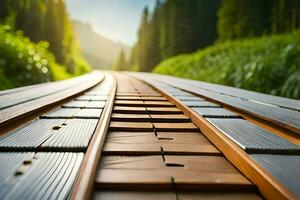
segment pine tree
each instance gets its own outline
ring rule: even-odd
[[[146,71],[147,60],[147,48],[146,48],[148,41],[148,27],[148,18],[149,16],[148,7],[146,7],[143,12],[143,14],[140,28],[139,30],[137,46],[138,51],[137,60],[140,72],[141,71]]]
[[[160,5],[161,7],[159,0],[157,0],[155,10],[151,19],[149,22],[149,30],[148,32],[149,36],[148,40],[146,44],[146,52],[147,56],[145,62],[145,71],[150,71],[158,64],[161,59],[160,46],[159,48],[160,38]]]
[[[123,71],[127,70],[127,64],[124,51],[122,48],[117,59],[114,65],[113,64],[113,68],[114,70]]]

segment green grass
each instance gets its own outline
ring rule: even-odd
[[[225,42],[216,44],[205,49],[191,54],[180,55],[166,60],[160,63],[153,71],[157,73],[167,74],[187,78],[232,86],[286,97],[300,99],[300,30],[289,34],[274,36],[269,36],[257,38]]]

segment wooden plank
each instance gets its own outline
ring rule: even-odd
[[[91,96],[83,95],[75,99],[77,101],[103,101],[107,100],[108,96],[107,95],[97,96]]]
[[[188,100],[190,101],[183,101],[183,103],[184,103],[189,107],[203,107],[212,108],[216,108],[221,107],[220,105],[206,101],[192,101]]]
[[[195,132],[199,131],[199,128],[197,127],[192,123],[153,123],[154,127],[156,131],[161,131],[178,132]]]
[[[190,122],[190,119],[184,115],[180,114],[176,115],[165,114],[167,115],[162,114],[158,115],[159,114],[149,114],[151,115],[145,114],[125,114],[113,113],[111,117],[111,121],[128,122]]]
[[[2,90],[0,92],[0,96],[8,94],[10,94],[24,91],[28,91],[28,90],[33,88],[37,88],[45,84],[50,84],[48,83],[40,83],[42,84],[37,84],[26,86],[18,87],[10,89]]]
[[[203,136],[198,133],[170,133],[172,132],[164,133],[166,132],[157,133],[157,137],[154,132],[110,132],[107,137],[103,152],[106,154],[113,155],[161,155],[161,151],[167,155],[177,154],[178,155],[220,155],[220,152],[206,140]]]
[[[115,100],[125,100],[129,101],[130,100],[135,101],[142,100],[142,97],[138,96],[116,96]]]
[[[262,101],[259,98],[255,101],[247,100],[239,98],[233,96],[220,93],[213,92],[196,86],[195,83],[190,83],[186,80],[182,81],[179,79],[174,79],[178,81],[175,81],[172,77],[172,82],[174,86],[214,100],[229,106],[233,107],[246,113],[268,121],[275,124],[299,134],[300,132],[300,113],[297,111],[300,108],[298,104],[300,104],[299,101],[287,99],[287,101],[283,104],[283,107],[278,107],[273,104],[271,100],[270,104],[263,103],[259,103]],[[289,107],[289,106],[294,104],[294,105],[295,101],[298,106],[292,106],[295,110],[287,109],[284,107]],[[277,98],[273,96],[271,99],[275,102]],[[164,82],[167,79],[163,79]]]
[[[62,108],[81,108],[94,109],[103,108],[105,105],[105,101],[77,101],[71,100],[73,101],[67,102],[67,103],[62,105]]]
[[[117,92],[116,95],[116,97],[140,97],[140,95],[136,92]]]
[[[221,189],[228,188],[239,190],[246,190],[253,189],[253,185],[245,178],[228,162],[224,158],[217,156],[165,156],[165,162],[161,156],[133,156],[129,157],[109,156],[105,156],[101,163],[96,181],[96,187],[105,189],[114,187],[115,188],[122,187],[135,189],[144,188],[149,186],[156,187],[162,187],[167,188],[171,183],[171,178],[172,176],[177,188],[184,189],[193,187],[197,187],[198,190],[212,188],[217,191]]]
[[[1,198],[6,199],[38,199],[42,198],[49,199],[66,199],[68,196],[74,182],[83,157],[83,153],[39,153],[35,154],[31,153],[27,154],[21,153],[0,153],[0,164],[5,166],[6,170],[0,171],[0,177],[4,177],[0,183],[0,188]]]
[[[222,108],[192,108],[193,110],[201,116],[205,118],[241,118],[241,116],[230,111],[226,109]]]
[[[139,96],[143,98],[146,97],[162,97],[162,95],[156,92],[154,93],[147,93],[149,94],[145,93],[139,93]]]
[[[119,199],[126,200],[142,200],[140,199],[147,200],[154,200],[152,199],[159,200],[176,200],[176,195],[175,191],[127,191],[119,190],[115,191],[103,190],[98,190],[100,191],[95,191],[94,195],[94,199],[97,200],[121,200]]]
[[[117,113],[113,113],[111,117],[111,121],[128,122],[151,122],[151,119],[149,115],[147,114],[127,114]]]
[[[129,106],[140,107],[144,107],[144,102],[141,100],[134,101],[120,100],[115,100],[115,101],[114,105],[117,106]]]
[[[142,100],[147,101],[166,101],[168,100],[164,97],[160,96],[143,96],[142,98],[141,96]]]
[[[284,185],[298,198],[300,198],[300,189],[299,191],[300,185],[300,167],[299,169],[300,163],[300,156],[292,155],[276,155],[258,154],[254,154],[250,156],[257,162],[264,167],[264,168]]]
[[[109,129],[112,131],[153,131],[153,127],[151,123],[147,122],[117,122],[111,121]]]
[[[75,151],[85,151],[87,148],[91,138],[94,133],[98,120],[96,119],[69,119],[64,122],[60,127],[62,127],[58,130],[56,130],[52,131],[51,137],[48,138],[45,142],[41,144],[41,148],[45,150],[54,150]]]
[[[8,108],[16,105],[20,104],[37,99],[66,90],[72,88],[89,81],[94,78],[92,74],[87,74],[89,75],[85,75],[75,78],[62,81],[55,82],[48,84],[40,84],[39,87],[28,87],[24,90],[15,93],[11,93],[4,95],[2,95],[0,101],[0,109]],[[101,76],[100,74],[97,75]]]
[[[40,119],[32,122],[6,135],[0,137],[0,150],[3,151],[38,151],[36,150],[42,151],[46,150],[47,151],[67,151],[85,151],[94,132],[98,120],[92,119],[70,119],[66,120],[62,119]]]
[[[29,158],[34,154],[32,153],[0,153],[0,194],[1,198],[4,198],[7,193],[12,189],[12,185],[9,180],[9,178],[14,177],[16,172],[21,165],[22,165],[23,161]]]
[[[165,96],[172,102],[175,103],[178,108],[182,109],[187,116],[191,117],[192,122],[196,124],[200,128],[204,135],[212,141],[224,154],[228,160],[232,163],[246,176],[255,184],[256,184],[263,196],[269,199],[296,199],[297,197],[289,191],[277,180],[263,169],[255,162],[250,157],[247,153],[240,148],[232,141],[212,125],[208,121],[201,117],[193,111],[190,108],[183,104],[171,95],[160,89],[160,85],[157,84],[150,79],[145,76],[143,78],[153,86]],[[132,74],[135,76],[137,74]]]
[[[0,148],[3,152],[3,150],[7,150],[20,149],[18,150],[26,149],[31,150],[29,149],[34,149],[40,145],[52,135],[54,131],[53,127],[59,126],[63,124],[65,120],[63,119],[55,119],[51,120],[45,119],[38,119],[19,128],[12,132],[7,134],[0,137]]]
[[[174,105],[166,101],[143,101],[139,100],[135,101],[125,100],[116,100],[115,102],[115,106],[124,106],[131,107],[129,106],[138,107],[174,107]]]
[[[145,106],[148,107],[152,106],[153,107],[160,107],[158,106],[165,107],[175,107],[175,105],[167,101],[151,101],[145,100],[144,103]]]
[[[204,99],[193,95],[190,95],[186,96],[175,96],[176,98],[182,101],[186,101],[184,102],[189,101],[206,101]]]
[[[178,193],[178,199],[183,200],[262,200],[262,199],[259,195],[254,192],[227,192],[229,191],[219,192],[214,191],[206,192],[197,192],[185,191],[181,191],[179,192]]]
[[[85,80],[85,82],[65,90],[43,97],[11,107],[4,109],[0,111],[0,127],[12,122],[16,121],[23,117],[27,116],[42,109],[44,109],[57,103],[75,95],[88,89],[94,86],[100,82],[103,78],[103,74],[101,73],[91,73],[88,80]]]
[[[130,114],[148,114],[148,113],[145,107],[132,107],[118,106],[114,106],[113,109],[113,113],[117,113]]]
[[[80,109],[80,112],[76,113],[74,116],[75,118],[84,119],[99,119],[103,110],[104,109]]]
[[[195,87],[206,90],[216,93],[220,94],[224,94],[228,96],[231,96],[236,97],[242,99],[251,100],[259,102],[266,104],[274,105],[289,109],[300,110],[300,101],[277,96],[270,95],[261,93],[233,87],[222,85],[204,82],[174,77],[164,75],[160,75],[156,74],[157,75],[151,75],[156,77],[160,80],[171,83],[184,83],[189,85]]]
[[[109,126],[109,121],[113,106],[113,102],[115,97],[116,87],[116,81],[112,75],[106,75],[107,79],[111,84],[109,97],[103,110],[103,113],[100,118],[98,123],[94,134],[90,142],[87,150],[85,154],[81,165],[80,170],[73,187],[71,192],[68,199],[75,200],[90,199],[92,194],[94,181],[96,175],[98,163],[100,162],[101,155],[104,142]]]
[[[177,115],[173,114],[150,114],[151,120],[151,122],[179,122],[183,123],[186,122],[190,122],[190,118],[189,118],[186,116],[182,114],[175,114]]]
[[[62,108],[41,116],[41,118],[50,119],[63,119],[76,118],[80,118],[85,119],[83,118],[90,119],[98,119],[100,116],[102,112],[102,109],[86,109],[68,108]]]
[[[147,113],[152,114],[182,114],[182,111],[177,108],[173,107],[147,107]]]
[[[58,109],[57,109],[53,111],[48,113],[41,116],[40,117],[40,118],[49,119],[64,119],[73,118],[73,116],[77,113],[79,113],[81,109],[77,108],[60,108]]]
[[[257,153],[264,154],[262,153],[271,154],[300,154],[300,148],[296,145],[293,144],[278,136],[247,121],[242,119],[216,119],[210,118],[206,119],[231,139],[244,150],[248,153]]]

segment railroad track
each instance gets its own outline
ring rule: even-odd
[[[172,199],[300,199],[300,152],[299,143],[300,101],[265,95],[238,89],[166,76],[143,73],[126,73],[94,72],[81,77],[60,82],[43,84],[0,92],[0,196],[5,199]]]

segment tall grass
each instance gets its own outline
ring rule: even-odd
[[[300,99],[300,30],[289,34],[248,39],[219,43],[205,49],[191,54],[180,55],[166,60],[160,63],[153,71],[157,73],[167,74],[204,81],[228,85],[270,94]]]

